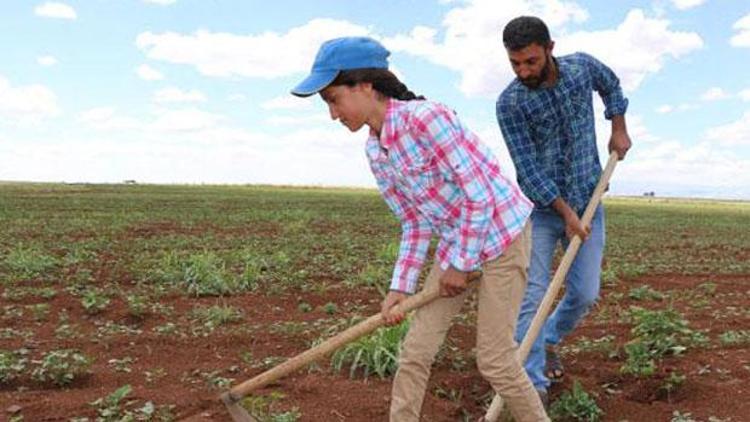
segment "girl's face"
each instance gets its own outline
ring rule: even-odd
[[[372,127],[372,119],[376,101],[372,85],[368,83],[360,83],[352,87],[344,85],[329,86],[319,93],[324,101],[325,101],[329,108],[330,115],[333,120],[338,120],[352,132],[358,131],[363,125],[368,124]]]

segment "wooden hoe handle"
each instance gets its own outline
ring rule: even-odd
[[[583,241],[576,234],[570,242],[566,251],[543,298],[519,349],[519,355],[521,362],[525,362],[532,345],[536,339],[547,317],[571,265]],[[582,217],[581,221],[584,226],[588,226],[591,222],[595,211],[606,189],[619,159],[617,152],[610,153],[609,159]],[[495,395],[491,404],[484,417],[485,422],[495,422],[499,416],[503,406],[503,401],[499,395]]]
[[[236,403],[252,391],[263,387],[309,364],[322,358],[343,346],[367,334],[384,325],[384,320],[381,313],[377,313],[320,344],[305,351],[266,371],[242,383],[237,385],[221,395],[221,399],[226,404]],[[393,309],[396,311],[409,312],[425,305],[439,298],[439,290],[436,285],[434,289],[424,290],[415,295],[408,298]],[[471,272],[468,280],[473,281],[481,278],[481,272]]]

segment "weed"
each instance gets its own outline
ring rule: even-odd
[[[108,364],[114,367],[115,371],[125,373],[129,373],[133,370],[129,366],[136,361],[131,357],[127,356],[121,359],[109,359]]]
[[[313,309],[312,305],[309,305],[311,304],[304,302],[302,302],[298,304],[298,309],[300,312],[307,313],[312,311]]]
[[[136,405],[137,400],[124,401],[131,392],[133,388],[129,385],[124,385],[108,395],[97,399],[89,403],[91,406],[96,408],[98,416],[96,422],[119,422],[142,421],[153,421],[166,422],[175,420],[175,416],[171,413],[174,406],[161,406],[157,408],[151,401],[146,402],[142,407],[135,409],[131,409]]]
[[[325,303],[327,304],[322,305],[321,310],[322,308],[322,311],[329,315],[332,315],[338,312],[338,307],[335,303],[329,302]]]
[[[645,300],[651,300],[658,301],[664,299],[664,294],[654,289],[647,285],[642,285],[635,288],[630,289],[628,293],[628,297],[634,300],[642,301]]]
[[[241,401],[241,405],[259,422],[297,422],[302,415],[297,408],[282,412],[275,411],[276,404],[284,398],[283,394],[277,392],[273,392],[268,396],[257,396],[247,397]]]
[[[198,308],[191,311],[191,316],[205,328],[210,331],[211,331],[220,326],[241,320],[243,316],[242,312],[234,306],[227,306],[213,305],[215,306]]]
[[[85,290],[80,300],[85,312],[91,315],[97,314],[105,310],[111,301],[109,297],[100,290],[95,288],[90,288]]]
[[[54,350],[45,354],[39,362],[33,361],[39,365],[32,371],[32,378],[40,382],[45,382],[49,381],[56,385],[61,386],[67,385],[88,373],[88,370],[91,364],[91,359],[75,349],[63,349],[61,350]]]
[[[686,376],[681,374],[676,371],[672,371],[668,377],[662,382],[658,390],[666,394],[668,401],[672,402],[671,401],[671,394],[675,392],[678,388],[684,384]]]
[[[561,350],[564,354],[574,354],[590,352],[595,353],[600,353],[610,358],[616,358],[619,354],[616,345],[614,344],[615,336],[613,335],[606,335],[596,339],[591,339],[584,336],[580,337],[573,345],[567,346],[563,346]]]
[[[147,296],[134,294],[130,294],[126,296],[126,301],[128,309],[128,314],[136,318],[142,318],[147,312],[149,308],[149,300]]]
[[[0,349],[0,384],[8,383],[16,378],[26,369],[26,365],[28,361],[25,356],[29,353],[26,349],[21,349],[13,351],[5,350]]]
[[[196,296],[218,296],[232,294],[237,292],[251,290],[256,287],[256,281],[253,275],[249,275],[247,267],[242,277],[235,277],[227,268],[225,261],[212,252],[206,252],[195,254],[182,258],[172,252],[164,256],[159,265],[159,269],[151,273],[151,277],[157,281],[170,283],[179,286],[185,287],[188,294]]]
[[[409,327],[409,319],[398,325],[387,327],[381,327],[372,334],[347,345],[335,353],[332,358],[332,364],[335,370],[339,371],[347,364],[350,369],[350,377],[354,377],[357,370],[362,369],[366,379],[372,372],[382,378],[391,375],[397,367],[397,358],[400,345]]]
[[[59,261],[54,257],[46,254],[37,248],[33,247],[28,247],[18,246],[10,251],[5,258],[4,263],[13,273],[23,278],[30,278],[38,276],[56,267]]]
[[[683,413],[678,410],[674,410],[670,422],[699,422],[695,419],[693,419],[692,414],[688,412],[684,413]]]
[[[40,304],[27,305],[26,308],[31,312],[33,320],[39,322],[46,320],[49,314],[50,310],[50,305],[46,303],[38,303]]]
[[[750,344],[750,330],[732,330],[721,333],[719,336],[720,343],[724,346],[730,346]]]
[[[568,421],[580,421],[595,422],[601,420],[603,412],[598,406],[593,398],[583,389],[578,381],[575,381],[572,390],[563,392],[559,398],[550,406],[550,416],[553,420]]]

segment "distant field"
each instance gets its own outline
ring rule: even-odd
[[[204,420],[228,420],[217,395],[377,310],[397,253],[400,228],[377,192],[371,190],[222,186],[2,184],[0,193],[0,410],[16,421],[95,419],[105,413],[145,420],[176,420],[198,414]],[[607,244],[602,300],[565,347],[569,377],[553,390],[553,401],[569,400],[574,381],[578,381],[603,413],[602,420],[750,420],[750,300],[750,203],[649,198],[607,198]],[[326,362],[263,389],[244,403],[261,421],[387,420],[390,374],[363,376],[363,371],[378,372],[363,365],[350,372],[350,362],[341,357],[339,372]],[[474,312],[469,303],[457,321],[435,365],[424,408],[426,421],[476,420],[492,395],[473,364]]]

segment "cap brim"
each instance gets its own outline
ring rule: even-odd
[[[291,92],[294,95],[301,97],[305,97],[313,95],[324,89],[335,80],[339,73],[339,70],[331,70],[327,71],[318,71],[312,73],[294,88]]]

